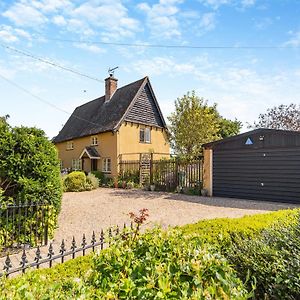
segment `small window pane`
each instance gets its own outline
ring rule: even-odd
[[[145,142],[145,130],[146,129],[142,128],[140,130],[140,142]]]
[[[151,139],[150,133],[151,134],[150,128],[145,128],[145,142],[150,143]]]

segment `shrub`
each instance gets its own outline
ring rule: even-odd
[[[109,248],[94,257],[94,269],[90,281],[100,299],[247,299],[249,295],[243,284],[236,276],[234,271],[220,254],[212,252],[209,248],[198,246],[187,239],[179,232],[175,230],[164,231],[157,229],[144,234],[133,241],[130,234],[125,239],[115,241]]]
[[[92,255],[81,257],[68,261],[63,264],[57,265],[49,269],[31,270],[27,271],[24,275],[9,279],[4,278],[0,278],[0,300],[12,299],[16,300],[31,299],[77,299],[81,296],[85,299],[90,299],[89,295],[91,287],[85,285],[85,281],[91,271],[92,265]]]
[[[108,180],[104,173],[100,171],[92,171],[91,174],[93,174],[97,179],[98,177],[99,183],[99,184],[103,184],[106,185]]]
[[[61,205],[62,189],[60,177],[60,166],[56,149],[54,145],[48,140],[43,131],[36,128],[20,127],[12,127],[3,119],[0,123],[0,189],[2,189],[2,193],[0,197],[0,205],[5,205],[12,200],[16,203],[33,202],[38,202],[42,200],[50,205],[52,213],[49,222],[49,233],[51,237],[56,226],[57,216]],[[35,218],[27,218],[24,221],[23,226],[30,227],[35,222]],[[0,218],[0,228],[4,228]],[[26,240],[26,235],[19,238]],[[9,227],[13,229],[13,224]]]
[[[87,186],[86,177],[85,173],[84,173],[80,171],[74,171],[67,175],[65,179],[64,180],[64,190],[67,192],[76,192],[85,191]]]
[[[249,238],[253,237],[258,234],[264,229],[271,226],[276,223],[293,222],[296,215],[298,214],[299,210],[295,209],[293,210],[285,210],[274,212],[254,215],[252,216],[245,216],[241,218],[232,219],[228,218],[224,218],[198,221],[198,223],[185,225],[181,229],[185,235],[193,235],[197,239],[214,244],[224,250],[226,250],[238,237]]]
[[[295,223],[282,223],[281,226],[276,226],[264,230],[261,235],[255,238],[239,239],[231,247],[226,255],[239,274],[239,277],[243,280],[249,275],[255,278],[257,287],[255,291],[257,299],[289,299],[294,300],[299,299],[300,291],[300,278],[299,274],[300,266],[300,223],[299,216],[295,219]]]
[[[87,182],[92,188],[93,189],[97,189],[99,186],[99,179],[93,174],[89,173],[87,177],[86,178]]]

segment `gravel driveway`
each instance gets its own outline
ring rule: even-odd
[[[84,232],[89,240],[93,230],[98,236],[102,228],[106,229],[111,226],[117,225],[121,226],[125,223],[129,224],[130,220],[127,214],[131,211],[136,212],[142,208],[147,208],[149,212],[148,226],[158,224],[164,227],[171,226],[182,225],[196,222],[202,219],[210,219],[214,218],[227,217],[231,218],[277,210],[281,209],[299,207],[297,205],[236,199],[216,198],[212,198],[160,192],[150,192],[139,190],[131,190],[99,188],[93,191],[77,193],[65,193],[63,197],[62,208],[59,218],[59,227],[56,231],[54,240],[55,244],[60,243],[63,238],[69,244],[73,235],[74,235],[78,241]]]
[[[84,232],[86,234],[87,242],[90,243],[92,232],[95,231],[98,242],[101,229],[105,229],[115,225],[123,226],[124,222],[129,224],[130,220],[128,214],[131,211],[136,212],[142,208],[148,208],[150,216],[148,220],[147,226],[152,226],[158,224],[164,227],[171,226],[182,225],[196,222],[202,219],[207,219],[225,217],[231,218],[277,210],[282,209],[299,207],[299,205],[277,203],[246,200],[219,198],[212,198],[160,192],[150,192],[138,190],[108,189],[102,188],[93,191],[77,193],[65,193],[63,197],[62,208],[59,217],[59,226],[55,233],[53,244],[55,254],[59,254],[59,248],[63,238],[69,251],[72,239],[74,235],[79,247]],[[13,266],[16,267],[20,266],[20,253],[11,256]],[[35,257],[35,249],[31,249],[26,251],[28,261],[33,262]],[[41,248],[42,258],[47,257],[48,251],[48,245]],[[5,256],[0,259],[0,266],[4,265]],[[54,264],[59,263],[55,260]]]

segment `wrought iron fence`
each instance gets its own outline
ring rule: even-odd
[[[48,241],[48,227],[49,205],[44,202],[28,202],[24,203],[14,203],[0,206],[0,249],[15,249],[25,245],[30,246],[45,245]]]
[[[113,238],[122,236],[126,233],[127,234],[132,234],[134,231],[133,226],[133,222],[128,229],[125,223],[121,231],[117,225],[114,231],[111,227],[105,234],[102,229],[99,238],[97,238],[95,232],[93,232],[89,243],[84,233],[79,245],[77,243],[74,236],[73,237],[71,244],[69,248],[67,248],[64,240],[62,240],[57,254],[54,252],[54,248],[52,243],[50,243],[46,254],[42,256],[41,248],[39,246],[35,249],[30,250],[35,250],[34,255],[34,259],[31,261],[28,260],[28,255],[24,246],[17,268],[12,265],[12,260],[11,255],[7,254],[2,270],[4,271],[0,274],[0,278],[3,276],[9,277],[8,276],[14,273],[20,273],[24,274],[28,268],[34,268],[39,269],[42,264],[50,268],[53,266],[53,262],[64,263],[66,257],[70,257],[72,259],[76,258],[77,253],[81,252],[82,256],[85,256],[88,249],[92,249],[93,253],[98,246],[102,251],[106,245],[109,247]]]

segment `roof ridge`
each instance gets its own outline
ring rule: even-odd
[[[122,88],[126,88],[131,85],[135,84],[140,81],[144,81],[147,77],[148,79],[148,76],[146,76],[142,78],[133,82],[129,83],[128,84],[118,88],[116,90],[114,93],[114,94],[119,90],[124,89]],[[75,110],[78,108],[79,108],[87,104],[105,97],[105,95],[103,95],[99,97],[84,103],[76,107]]]

